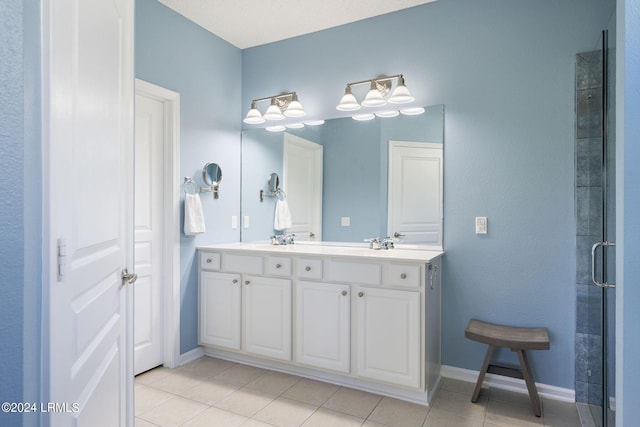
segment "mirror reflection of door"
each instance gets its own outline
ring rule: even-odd
[[[388,197],[388,234],[400,243],[426,245],[441,249],[442,245],[443,193],[442,171],[443,159],[442,144],[411,142],[389,141],[389,174]]]
[[[291,134],[284,134],[284,157],[283,186],[291,214],[292,222],[292,227],[286,230],[287,233],[296,233],[296,240],[307,241],[322,241],[322,187],[323,149],[322,145],[310,141]]]

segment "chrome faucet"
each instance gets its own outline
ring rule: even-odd
[[[271,244],[274,245],[280,245],[295,244],[294,239],[295,235],[296,234],[293,233],[289,234],[271,235]]]
[[[365,239],[364,241],[369,243],[369,248],[372,249],[377,250],[381,249],[381,244],[379,238],[375,237],[377,238],[373,238]]]
[[[392,238],[388,237],[385,238],[381,241],[379,237],[378,239],[376,236],[376,238],[372,238],[366,239],[364,241],[369,243],[369,248],[372,249],[377,250],[384,249],[386,250],[395,248],[394,247],[394,242]]]
[[[389,249],[393,249],[394,247],[394,242],[392,238],[388,236],[384,238],[380,244],[382,246],[380,247],[387,250]]]

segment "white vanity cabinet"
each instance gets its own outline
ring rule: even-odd
[[[200,285],[199,306],[200,312],[199,321],[200,343],[204,345],[210,345],[239,350],[241,346],[241,275],[207,271],[201,270],[200,275]]]
[[[428,403],[437,387],[440,376],[440,252],[400,250],[376,251],[366,248],[348,248],[297,244],[289,246],[277,246],[239,243],[200,248],[199,297],[199,339],[205,354],[384,394],[413,402]]]
[[[315,282],[299,280],[296,287],[297,298],[295,307],[296,317],[295,337],[296,343],[295,360],[302,364],[345,373],[350,371],[350,310],[351,302],[350,285],[321,282]]]
[[[291,280],[270,278],[258,276],[244,276],[242,290],[243,310],[243,349],[250,353],[287,361],[291,360]]]
[[[356,298],[356,323],[357,375],[371,379],[416,388],[421,386],[420,346],[421,342],[420,305],[420,292],[359,286],[355,288]]]

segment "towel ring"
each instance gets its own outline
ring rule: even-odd
[[[189,177],[185,177],[184,180],[184,193],[187,194],[197,194],[199,189],[198,185],[193,179]]]

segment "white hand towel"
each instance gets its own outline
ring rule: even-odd
[[[185,194],[185,207],[184,230],[184,235],[190,236],[205,232],[205,225],[203,211],[199,195],[197,194]]]
[[[278,199],[276,203],[275,213],[274,218],[274,230],[283,230],[289,228],[291,228],[292,224],[291,214],[286,200],[282,200]]]

